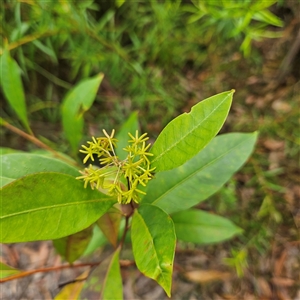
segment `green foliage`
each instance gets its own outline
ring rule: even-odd
[[[103,78],[103,74],[99,74],[93,78],[87,79],[82,81],[75,87],[70,91],[64,99],[62,105],[62,121],[64,132],[68,140],[71,145],[73,151],[76,151],[82,138],[84,121],[83,120],[83,115],[92,105],[94,100],[100,84]]]
[[[17,274],[21,272],[20,270],[13,268],[1,262],[0,263],[0,279],[1,279]]]
[[[174,222],[177,239],[187,242],[190,242],[198,244],[203,244],[214,243],[222,241],[230,238],[233,236],[242,232],[241,228],[238,227],[228,220],[219,216],[216,216],[200,210],[191,209],[179,212],[172,215],[172,218]]]
[[[162,118],[163,124],[168,122],[187,96],[181,88],[181,79],[179,75],[184,67],[192,61],[196,71],[207,62],[208,57],[216,51],[225,53],[230,45],[237,43],[244,54],[250,56],[252,41],[265,37],[278,37],[278,31],[268,30],[272,26],[282,26],[282,21],[268,10],[277,1],[240,1],[236,0],[226,1],[148,1],[66,1],[62,4],[58,1],[8,1],[0,14],[3,26],[1,38],[6,47],[0,50],[3,55],[3,73],[14,77],[4,76],[2,87],[7,99],[24,125],[28,129],[28,123],[20,74],[22,73],[28,106],[38,106],[41,114],[53,119],[60,119],[60,99],[64,98],[67,90],[80,83],[82,79],[92,78],[97,74],[104,73],[111,83],[113,90],[122,91],[122,97],[129,98],[134,109],[146,109],[157,118]],[[80,130],[72,132],[72,123],[81,128],[82,115],[93,100],[89,99],[89,104],[82,104],[82,109],[76,105],[63,112],[64,133],[74,152],[81,137]],[[114,106],[119,110],[121,96],[117,96]],[[13,89],[9,87],[8,77],[15,82]],[[144,125],[152,119],[148,116],[142,121]],[[73,101],[85,101],[84,97]],[[107,118],[106,114],[102,111],[102,117]],[[66,121],[71,117],[71,122]]]
[[[86,228],[96,221],[102,215],[117,201],[97,191],[82,188],[82,184],[73,177],[62,173],[46,172],[41,172],[28,175],[20,178],[3,187],[1,191],[0,205],[2,209],[1,211],[0,222],[2,232],[1,239],[1,243],[10,243],[39,240],[44,240],[55,239],[73,234]]]
[[[156,167],[156,172],[164,171],[178,167],[194,156],[208,144],[221,128],[226,118],[231,105],[232,98],[234,90],[222,93],[207,99],[194,106],[189,114],[183,114],[175,119],[166,126],[157,139],[151,150],[151,151],[154,156],[152,160],[152,166]]]
[[[171,292],[171,287],[176,238],[174,226],[173,222],[169,215],[159,208],[152,205],[145,204],[140,206],[138,210],[135,210],[132,221],[131,235],[133,251],[136,261],[137,266],[142,273],[158,282],[164,289],[170,298]]]
[[[1,69],[1,85],[5,96],[7,100],[11,106],[15,111],[17,115],[27,130],[30,131],[29,122],[28,122],[24,91],[20,74],[20,69],[17,63],[10,55],[9,51],[5,48],[2,56],[0,61]]]
[[[7,243],[52,239],[57,252],[70,264],[82,256],[94,251],[105,242],[104,235],[114,248],[113,253],[94,270],[81,288],[80,299],[89,299],[95,296],[105,299],[111,298],[122,299],[122,282],[119,263],[119,254],[126,240],[127,233],[130,227],[132,250],[137,267],[144,275],[156,280],[170,297],[176,239],[201,244],[221,242],[243,231],[227,219],[194,209],[189,209],[207,198],[221,188],[249,157],[253,149],[257,137],[256,133],[232,133],[215,137],[226,119],[232,99],[233,90],[209,98],[195,105],[189,114],[180,115],[167,125],[153,145],[150,154],[147,134],[138,135],[137,114],[132,114],[120,131],[125,134],[128,129],[129,140],[127,147],[122,136],[120,149],[113,130],[110,135],[103,129],[104,137],[94,137],[82,151],[86,156],[82,161],[100,162],[100,167],[91,165],[77,178],[85,181],[76,180],[77,170],[69,164],[74,162],[67,157],[59,156],[69,163],[47,156],[24,153],[11,153],[2,155],[2,167],[4,179],[1,195],[1,208],[0,225],[3,231],[0,242]],[[74,99],[79,99],[83,87],[72,91]],[[122,157],[122,149],[126,154],[125,159],[119,160],[117,153]],[[145,196],[141,199],[137,197],[136,191]],[[125,225],[120,225],[125,216]],[[236,269],[241,267],[235,262]],[[6,179],[12,180],[8,185]],[[112,191],[118,184],[119,188]]]

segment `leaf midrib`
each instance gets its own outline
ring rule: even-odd
[[[12,217],[20,215],[34,212],[39,211],[53,209],[57,208],[70,206],[77,205],[83,205],[95,202],[114,201],[109,198],[102,198],[100,199],[93,199],[85,201],[78,201],[70,203],[64,203],[57,205],[45,206],[33,209],[26,210],[15,213],[13,213],[6,215],[0,217],[0,220],[4,220],[6,218]]]
[[[242,142],[229,149],[221,155],[217,157],[213,160],[207,164],[202,167],[202,168],[197,170],[193,172],[182,180],[177,183],[176,184],[161,195],[154,201],[150,204],[154,204],[156,203],[167,194],[171,192],[172,192],[172,190],[176,189],[178,185],[180,185],[184,182],[188,180],[188,179],[201,171],[202,171],[209,166],[226,155],[233,149],[234,149],[242,144],[248,140],[246,140]]]
[[[206,119],[210,117],[210,115],[214,113],[227,99],[229,97],[233,94],[231,92],[224,100],[219,103],[219,105],[214,108],[211,112],[211,113],[206,116],[198,125],[194,127],[184,135],[180,138],[168,148],[167,148],[152,160],[152,164],[153,163],[158,160],[161,156],[165,155],[166,153],[170,151],[175,147],[184,139],[197,129],[198,127],[202,125],[202,123],[206,121]],[[192,110],[191,112],[188,114],[192,114]]]

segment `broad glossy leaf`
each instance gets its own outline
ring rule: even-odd
[[[190,113],[185,113],[172,120],[162,131],[155,142],[151,150],[154,155],[152,161],[152,167],[156,167],[156,172],[168,170],[178,167],[194,156],[208,144],[219,131],[226,120],[230,107],[234,90],[218,94],[207,99],[193,106]]]
[[[69,299],[73,300],[77,300],[79,296],[85,282],[84,280],[88,277],[89,271],[88,269],[87,271],[83,272],[80,276],[76,277],[76,281],[63,287],[61,291],[55,296],[54,300],[65,300]]]
[[[53,240],[53,244],[58,253],[67,261],[70,263],[72,263],[83,255],[92,237],[93,231],[93,226],[89,226],[89,227],[81,231],[66,237],[63,237],[59,239]]]
[[[102,216],[101,217],[97,222],[97,224],[100,228],[106,237],[109,242],[116,248],[117,246],[117,242],[119,233],[120,223],[122,215],[121,211],[115,207],[112,207],[109,211]]]
[[[126,158],[128,153],[123,150],[128,144],[128,140],[130,139],[128,133],[131,133],[133,136],[138,128],[139,130],[139,125],[137,116],[137,112],[133,112],[120,129],[116,137],[118,141],[116,151],[117,154],[120,159],[123,160]]]
[[[5,186],[1,189],[0,202],[0,224],[2,233],[0,237],[2,243],[11,243],[55,239],[78,232],[88,227],[104,214],[116,201],[110,197],[90,188],[84,189],[82,183],[71,176],[59,173],[37,173],[26,176],[16,180]]]
[[[164,289],[170,298],[171,290],[173,264],[175,249],[176,238],[174,229],[174,225],[170,216],[162,210],[154,205],[145,205],[141,205],[134,213],[131,228],[131,235],[133,251],[137,267],[144,275],[153,279],[159,283]]]
[[[172,170],[156,174],[154,179],[150,181],[147,187],[147,193],[142,200],[142,203],[151,203],[161,208],[168,213],[172,213],[190,208],[195,205],[204,200],[219,190],[231,177],[247,160],[253,150],[257,136],[257,132],[247,134],[239,133],[233,133],[221,135],[213,139],[209,145],[184,165]]]
[[[79,143],[82,137],[83,127],[84,124],[83,115],[92,105],[97,93],[100,84],[103,78],[103,74],[100,73],[95,77],[83,80],[69,92],[63,101],[62,108],[62,120],[64,132],[74,152],[78,149]]]
[[[27,130],[30,131],[29,122],[28,122],[26,106],[25,97],[19,68],[16,62],[10,55],[8,49],[5,49],[2,56],[0,61],[1,67],[1,83],[4,94],[7,100],[16,113],[19,118]]]
[[[41,172],[57,172],[66,174],[74,176],[74,177],[80,175],[78,170],[64,162],[57,159],[35,154],[25,153],[13,153],[9,154],[1,155],[1,167],[3,176],[16,179],[29,174]]]
[[[119,300],[123,299],[123,292],[122,281],[119,262],[119,257],[120,247],[115,252],[101,263],[97,268],[92,271],[90,275],[86,281],[82,290],[79,298],[80,300],[101,299],[110,299]]]
[[[172,217],[175,227],[176,235],[178,239],[186,242],[190,242],[198,244],[206,244],[220,242],[228,239],[232,237],[237,234],[240,234],[243,230],[234,224],[229,220],[219,216],[215,215],[200,210],[192,209],[173,214]]]
[[[21,272],[20,270],[13,268],[1,262],[0,263],[0,279],[1,279],[17,274]]]

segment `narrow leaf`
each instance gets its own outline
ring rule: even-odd
[[[128,141],[130,138],[127,133],[131,133],[133,136],[135,133],[137,129],[138,131],[139,127],[137,115],[137,112],[133,112],[120,129],[116,137],[118,141],[117,147],[116,150],[118,156],[122,161],[126,158],[128,153],[123,150],[128,144]]]
[[[92,237],[93,227],[94,226],[89,226],[89,227],[81,231],[66,237],[63,237],[59,239],[53,240],[53,244],[58,253],[67,261],[70,263],[72,263],[83,255]]]
[[[62,108],[62,120],[64,132],[74,152],[78,149],[79,143],[82,137],[83,127],[84,123],[83,119],[83,115],[92,105],[97,93],[100,84],[103,78],[103,74],[99,74],[92,78],[83,80],[69,92],[63,101]]]
[[[1,262],[0,263],[0,279],[1,279],[17,274],[21,272],[20,270],[13,268]]]
[[[17,115],[27,130],[30,131],[29,123],[28,121],[26,107],[25,97],[19,68],[16,62],[10,55],[8,49],[5,49],[1,58],[1,83],[5,97],[11,106],[15,111]]]
[[[171,218],[164,211],[157,207],[152,205],[141,205],[134,213],[132,221],[131,234],[133,252],[138,269],[146,276],[151,278],[158,282],[170,298],[171,290],[173,264],[175,249],[176,238],[174,229],[174,225]]]
[[[1,160],[1,168],[3,176],[16,179],[26,175],[39,172],[57,172],[66,174],[74,176],[74,177],[80,175],[77,169],[59,160],[52,158],[40,155],[27,153],[9,153],[11,154],[2,155]]]
[[[119,256],[120,248],[118,248],[113,254],[106,259],[95,269],[92,272],[85,283],[79,297],[81,300],[98,299],[104,299],[102,300],[110,299],[119,300],[123,299],[123,292],[122,281],[119,263]]]
[[[109,211],[102,216],[97,222],[97,224],[100,228],[109,242],[116,248],[117,247],[117,243],[120,225],[120,223],[122,215],[121,211],[115,207],[112,207]]]
[[[178,239],[186,242],[190,242],[198,244],[206,244],[220,242],[228,239],[232,237],[237,234],[240,234],[243,230],[237,226],[232,223],[231,221],[219,216],[215,215],[199,210],[192,209],[173,214],[172,217],[175,227],[176,235]]]
[[[190,159],[206,146],[220,130],[226,119],[231,105],[234,90],[218,94],[207,99],[193,106],[190,113],[185,113],[172,120],[163,130],[158,137],[151,150],[153,154],[152,167],[156,167],[156,172],[158,172],[175,168],[181,165]]]
[[[206,199],[220,189],[231,177],[247,160],[253,150],[257,136],[257,132],[247,134],[239,133],[233,133],[221,135],[213,139],[209,145],[189,161],[183,165],[176,169],[156,174],[154,179],[150,181],[147,187],[147,193],[142,200],[142,203],[151,203],[161,208],[168,213],[172,213],[187,209]]]
[[[0,224],[2,233],[0,242],[5,243],[27,242],[30,241],[56,239],[78,232],[88,227],[106,212],[116,201],[96,190],[84,189],[82,183],[71,176],[59,173],[35,173],[16,180],[5,186],[1,189],[0,200]]]

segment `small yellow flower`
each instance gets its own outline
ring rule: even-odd
[[[103,191],[116,198],[119,203],[127,204],[133,201],[138,203],[140,199],[139,194],[146,194],[142,190],[138,189],[139,185],[145,186],[153,177],[153,173],[155,169],[150,167],[150,162],[147,156],[152,156],[152,153],[147,152],[151,145],[145,143],[149,138],[146,133],[139,136],[138,131],[136,131],[135,136],[129,133],[129,145],[122,150],[128,152],[126,160],[120,161],[115,153],[115,148],[117,144],[117,139],[114,138],[115,131],[113,130],[110,136],[104,129],[103,132],[105,136],[96,138],[92,137],[92,141],[87,142],[89,146],[82,145],[83,150],[78,150],[86,155],[82,162],[86,163],[89,158],[94,162],[94,156],[98,157],[100,164],[104,167],[98,168],[91,165],[80,172],[83,175],[76,178],[84,180],[84,187],[86,188],[89,182],[92,189],[96,188],[97,189]],[[127,184],[127,188],[124,183],[125,181]]]

